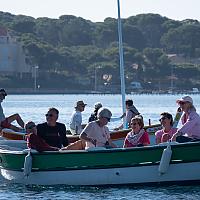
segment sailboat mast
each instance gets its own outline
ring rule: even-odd
[[[119,48],[120,64],[120,71],[121,85],[121,89],[122,105],[122,110],[124,114],[125,112],[125,86],[124,69],[124,65],[123,50],[122,33],[121,17],[120,14],[120,0],[117,0],[118,8],[118,30],[119,44]],[[128,128],[126,126],[125,118],[123,121],[124,128]]]

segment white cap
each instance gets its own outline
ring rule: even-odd
[[[110,110],[106,108],[103,108],[103,107],[99,109],[98,112],[98,119],[100,117],[111,118],[112,114]]]
[[[176,100],[176,103],[180,104],[178,103],[182,102],[191,102],[189,103],[193,104],[193,101],[191,97],[189,96],[185,96],[180,99]]]
[[[94,105],[95,109],[98,109],[102,107],[102,104],[100,102],[96,102]]]

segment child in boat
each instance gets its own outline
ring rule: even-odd
[[[146,146],[150,144],[150,142],[148,134],[143,128],[144,126],[143,117],[140,115],[136,115],[135,117],[131,119],[131,121],[130,125],[132,129],[131,132],[128,133],[125,139],[123,147],[126,148],[131,147]]]
[[[185,96],[175,102],[177,102],[184,114],[183,115],[181,119],[182,123],[183,124],[181,128],[178,129],[176,133],[172,136],[172,141],[176,141],[181,143],[186,142],[191,142],[200,141],[200,116],[197,114],[196,109],[193,104],[193,99],[189,96]]]
[[[177,128],[173,128],[173,118],[171,114],[167,112],[164,112],[160,114],[160,118],[159,120],[163,128],[160,130],[159,130],[155,133],[156,139],[156,144],[157,144],[169,141],[173,135],[175,132],[176,134]]]
[[[84,141],[85,141],[85,149],[87,149],[91,147],[116,147],[116,145],[112,143],[110,136],[110,134],[107,126],[106,126],[108,122],[109,122],[112,115],[111,111],[109,109],[101,107],[98,111],[98,119],[87,124],[80,135],[80,139]]]
[[[37,150],[38,152],[49,151],[57,151],[60,149],[56,147],[53,147],[47,144],[41,137],[37,135],[37,128],[34,122],[30,121],[25,125],[25,128],[27,133],[26,137],[27,143],[27,147],[33,149]]]

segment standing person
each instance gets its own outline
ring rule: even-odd
[[[26,133],[27,133],[26,137],[27,143],[27,147],[33,149],[37,150],[38,152],[49,151],[57,151],[60,149],[56,147],[53,147],[47,144],[41,137],[37,135],[37,129],[35,123],[31,121],[29,121],[25,126]]]
[[[6,91],[4,89],[0,89],[0,127],[3,128],[9,128],[15,131],[21,131],[21,129],[11,124],[13,121],[17,121],[17,123],[22,127],[20,128],[24,129],[24,122],[20,116],[19,114],[14,114],[10,116],[6,117],[5,117],[2,106],[1,105],[1,104],[7,95]]]
[[[180,107],[184,114],[183,115],[181,119],[182,123],[183,124],[181,128],[179,128],[172,138],[172,141],[176,141],[181,143],[184,142],[200,141],[200,116],[197,114],[196,109],[193,104],[193,99],[189,96],[185,96],[176,101]]]
[[[94,111],[89,118],[88,122],[89,120],[89,122],[97,120],[97,115],[98,111],[102,106],[103,105],[99,102],[95,103],[94,107]]]
[[[164,112],[160,114],[160,118],[159,120],[163,128],[160,130],[159,130],[155,133],[156,139],[156,144],[159,144],[160,143],[169,141],[173,135],[175,132],[176,134],[177,128],[173,128],[173,118],[171,114],[167,112]]]
[[[103,107],[99,109],[98,114],[98,119],[87,124],[80,135],[80,139],[84,141],[85,143],[85,149],[87,149],[91,147],[116,147],[116,145],[112,143],[110,136],[109,130],[107,126],[106,126],[108,122],[109,122],[112,115],[111,111],[108,109]]]
[[[126,119],[126,123],[128,127],[129,129],[130,127],[130,123],[132,118],[135,117],[135,116],[140,114],[139,112],[133,104],[133,100],[129,99],[127,99],[125,103],[126,105],[126,117],[125,115]],[[124,128],[122,123],[118,128],[115,128],[115,130],[118,130]]]
[[[46,115],[46,122],[41,124],[38,124],[37,127],[37,135],[44,139],[50,146],[61,148],[63,146],[67,146],[68,144],[68,140],[66,136],[66,128],[64,124],[57,122],[59,114],[59,111],[55,108],[49,108],[49,109]]]
[[[81,100],[82,101],[77,101],[75,106],[75,110],[73,112],[71,116],[70,123],[70,130],[73,135],[78,134],[80,134],[83,128],[82,127],[82,115],[81,113],[85,110],[85,106],[88,104],[86,104]]]
[[[137,115],[131,119],[131,121],[130,125],[132,130],[127,135],[125,139],[123,147],[126,148],[133,147],[146,146],[150,144],[150,142],[148,134],[143,128],[144,126],[143,117],[139,115]]]

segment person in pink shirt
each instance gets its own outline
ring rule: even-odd
[[[167,112],[164,112],[160,114],[160,118],[159,120],[163,128],[162,129],[157,131],[155,134],[156,140],[156,144],[157,144],[169,141],[173,135],[174,134],[176,133],[177,129],[178,128],[173,128],[173,118],[171,114]]]
[[[132,129],[131,132],[128,133],[125,139],[123,147],[126,148],[133,147],[146,146],[150,144],[150,142],[148,134],[143,128],[144,126],[143,117],[140,115],[136,115],[135,117],[131,119],[131,121],[130,125]]]
[[[172,136],[172,141],[176,141],[181,143],[184,142],[189,142],[200,141],[200,116],[197,114],[196,109],[193,104],[193,99],[189,96],[185,96],[175,102],[177,102],[184,113],[181,119],[182,123],[183,124],[181,128],[178,129],[176,133]]]

